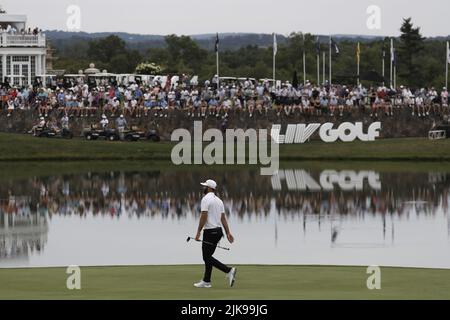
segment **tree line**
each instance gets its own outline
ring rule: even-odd
[[[144,61],[161,66],[163,74],[183,74],[198,75],[201,80],[211,79],[216,72],[216,56],[213,49],[204,49],[199,43],[188,36],[167,35],[164,46],[138,49],[132,48],[118,36],[112,35],[104,38],[86,41],[85,39],[73,39],[68,46],[57,46],[55,69],[63,69],[73,74],[84,68],[93,61],[99,69],[105,69],[114,73],[134,73],[137,66]],[[440,39],[425,39],[420,32],[420,28],[413,25],[412,19],[404,19],[400,29],[402,35],[394,40],[397,56],[397,83],[417,88],[430,86],[443,87],[445,80],[446,41]],[[303,82],[303,51],[306,58],[306,78],[312,82],[317,82],[317,35],[293,32],[278,47],[276,59],[277,69],[277,79],[293,81],[294,74],[298,75],[299,82]],[[220,76],[251,77],[258,79],[272,78],[273,46],[246,45],[236,50],[220,49]],[[385,60],[385,82],[389,83],[390,51],[390,38],[360,41],[360,71],[362,75],[368,72],[382,74],[382,61]],[[332,52],[333,83],[356,83],[357,63],[357,40],[346,39],[337,41],[339,53]],[[319,37],[320,49],[326,52],[326,77],[328,80],[329,37]],[[322,79],[322,53],[320,53],[320,74]],[[362,79],[363,84],[375,84]],[[212,39],[210,48],[214,48],[214,40]]]

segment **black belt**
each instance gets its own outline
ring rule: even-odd
[[[222,229],[220,226],[219,228],[209,229],[205,229],[204,232],[207,233],[212,233],[220,231],[222,231]]]

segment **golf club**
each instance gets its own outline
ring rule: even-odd
[[[200,240],[197,240],[193,237],[188,237],[187,240],[188,243],[191,240],[195,240],[195,241],[204,243],[210,245],[215,245],[213,244],[212,243]],[[217,245],[217,248],[224,250],[230,251],[230,248],[220,247],[222,246]]]

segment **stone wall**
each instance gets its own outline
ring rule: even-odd
[[[247,112],[231,113],[227,120],[226,128],[233,129],[237,128],[246,129],[250,128],[259,129],[271,129],[272,124],[322,123],[332,122],[338,125],[343,122],[363,122],[366,129],[373,121],[382,121],[381,138],[422,137],[427,137],[428,132],[432,127],[434,123],[440,123],[447,120],[448,116],[433,115],[423,118],[412,116],[410,109],[396,110],[393,117],[387,116],[380,112],[377,118],[370,117],[370,111],[355,110],[350,113],[346,113],[343,117],[326,115],[318,116],[306,115],[298,113],[287,115],[283,113],[278,117],[275,111],[269,111],[268,115],[255,112],[252,118]],[[186,128],[192,132],[194,120],[202,120],[204,129],[211,128],[224,129],[224,121],[211,116],[205,119],[188,117],[187,112],[176,110],[166,118],[151,116],[139,118],[127,118],[128,123],[139,127],[144,130],[157,129],[163,140],[170,140],[170,136],[173,130],[179,128]],[[0,132],[19,133],[27,133],[38,120],[38,113],[34,111],[16,110],[11,117],[7,117],[6,111],[1,110],[0,115]],[[71,118],[70,124],[75,136],[81,136],[83,128],[99,121],[100,113],[94,117],[84,118]],[[48,116],[59,120],[60,116],[55,113]],[[110,118],[112,124],[114,119]]]

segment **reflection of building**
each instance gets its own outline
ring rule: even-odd
[[[25,260],[29,257],[30,253],[37,252],[41,252],[47,241],[48,226],[47,217],[39,214],[12,214],[0,212],[0,259],[15,260]],[[9,202],[10,206],[20,206],[19,201],[12,199]]]
[[[8,82],[12,85],[19,85],[17,86],[32,84],[36,76],[41,76],[46,74],[46,56],[47,48],[45,35],[37,31],[28,30],[26,24],[27,20],[26,16],[20,15],[0,14],[0,25],[2,29],[0,36],[0,79],[4,82]]]

